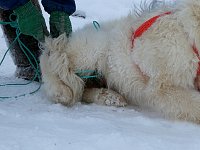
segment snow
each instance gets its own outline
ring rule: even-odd
[[[89,105],[78,103],[74,106],[69,108],[58,104],[54,104],[49,101],[41,89],[33,95],[27,94],[38,88],[39,84],[37,83],[33,83],[26,86],[0,86],[0,97],[7,96],[13,98],[7,99],[0,99],[0,150],[109,150],[123,150],[200,150],[200,126],[198,125],[186,122],[173,122],[162,118],[152,112],[142,111],[130,106],[123,108],[100,106],[93,104]],[[76,0],[77,5],[77,9],[85,12],[88,18],[84,19],[72,17],[73,30],[83,27],[87,23],[91,23],[95,20],[101,23],[103,21],[119,18],[129,13],[135,4],[139,4],[140,0],[135,1],[127,0],[94,0]],[[27,83],[23,80],[14,78],[14,74],[15,68],[9,55],[7,55],[3,63],[0,67],[0,84],[13,83]],[[2,58],[7,48],[3,35],[0,29],[0,58]],[[14,96],[24,94],[26,95],[15,99]],[[45,18],[48,23],[48,14],[44,13]]]

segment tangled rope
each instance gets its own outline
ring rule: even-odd
[[[0,101],[2,101],[2,99],[15,98],[17,98],[28,95],[29,94],[33,94],[40,90],[42,84],[41,79],[39,65],[36,58],[35,57],[31,51],[20,39],[21,32],[20,31],[18,24],[16,20],[12,20],[11,18],[13,14],[11,14],[9,18],[10,20],[10,22],[6,22],[0,21],[0,24],[3,25],[9,25],[14,28],[16,28],[16,37],[9,47],[6,51],[1,61],[0,62],[0,66],[2,65],[3,61],[4,61],[7,54],[11,49],[16,41],[19,45],[21,49],[27,58],[29,62],[34,69],[35,70],[35,74],[33,78],[33,79],[26,83],[16,83],[0,84],[0,87],[7,86],[16,86],[27,85],[31,84],[37,77],[39,80],[39,87],[33,91],[29,93],[17,95],[15,96],[0,96]],[[100,78],[102,75],[95,70],[77,70],[75,73],[81,78],[83,79],[96,78]],[[98,22],[97,21],[93,21],[93,24],[96,30],[98,31],[100,28],[100,26]],[[28,55],[28,52],[33,59],[36,65],[36,68],[35,66],[31,60]],[[93,74],[91,75],[84,75],[86,74]]]
[[[11,43],[9,47],[6,51],[1,61],[0,62],[0,66],[2,65],[3,61],[4,61],[7,54],[11,49],[15,43],[15,42],[19,42],[18,43],[21,49],[27,58],[29,62],[34,69],[35,70],[35,74],[32,80],[31,80],[26,83],[12,83],[4,84],[0,84],[0,87],[7,86],[14,86],[27,85],[31,84],[37,77],[39,80],[39,87],[33,91],[25,94],[21,94],[14,96],[0,96],[0,102],[3,99],[13,98],[17,98],[28,95],[29,94],[33,94],[37,92],[41,87],[41,83],[42,85],[40,74],[39,65],[36,58],[35,57],[28,47],[20,40],[20,37],[21,33],[19,29],[17,21],[12,20],[11,17],[14,14],[11,14],[9,18],[10,18],[10,22],[6,22],[0,21],[0,24],[3,25],[9,25],[14,28],[16,28],[16,37],[12,43]],[[36,65],[36,68],[35,66],[29,57],[28,54],[32,57]]]

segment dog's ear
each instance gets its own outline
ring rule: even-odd
[[[67,35],[65,34],[67,33],[64,33],[62,34],[55,39],[57,41],[62,45],[65,43],[67,43],[68,39]]]
[[[68,42],[68,38],[65,33],[62,34],[58,37],[57,38],[47,37],[46,36],[44,46],[46,50],[50,51],[50,53],[53,53],[57,51],[57,52],[65,50],[67,46]]]
[[[61,50],[67,49],[66,48],[68,41],[68,36],[67,38],[66,33],[61,34],[59,37],[53,39],[53,43],[52,41],[53,47],[54,47],[58,50],[60,51]]]

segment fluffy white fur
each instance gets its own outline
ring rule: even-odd
[[[148,13],[143,13],[138,17],[132,13],[123,18],[101,24],[101,29],[97,32],[93,25],[89,25],[73,33],[71,37],[67,39],[64,34],[55,39],[47,38],[45,45],[45,50],[41,58],[41,68],[43,76],[44,86],[49,97],[56,102],[60,102],[67,105],[72,105],[76,102],[82,99],[84,88],[84,82],[80,77],[75,74],[76,70],[97,70],[103,74],[107,82],[109,89],[117,92],[124,97],[129,105],[137,105],[142,108],[150,108],[165,115],[165,117],[172,119],[180,119],[200,123],[200,93],[195,89],[194,82],[198,66],[198,59],[191,46],[195,44],[198,50],[200,50],[200,0],[180,0],[175,6],[171,6],[154,10]],[[143,35],[135,40],[133,49],[131,49],[131,36],[134,30],[147,20],[154,16],[161,14],[167,11],[172,11],[172,14],[160,17]],[[197,80],[195,85],[199,85]]]

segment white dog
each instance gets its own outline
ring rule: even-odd
[[[75,102],[83,100],[110,105],[122,106],[126,104],[132,105],[136,105],[142,108],[150,108],[165,115],[165,117],[172,119],[180,119],[200,123],[200,98],[198,76],[200,46],[200,0],[181,0],[174,6],[164,6],[158,9],[153,10],[150,12],[144,12],[138,17],[134,12],[123,18],[102,24],[98,32],[97,32],[93,25],[89,25],[73,33],[69,39],[64,34],[55,39],[47,38],[45,45],[45,50],[41,58],[41,67],[45,89],[47,94],[53,101],[62,103],[66,105],[73,105]],[[79,70],[96,70],[103,75],[106,80],[109,90],[103,89],[88,89],[84,91],[84,82],[82,78],[75,73]],[[122,97],[115,93],[119,93]]]

